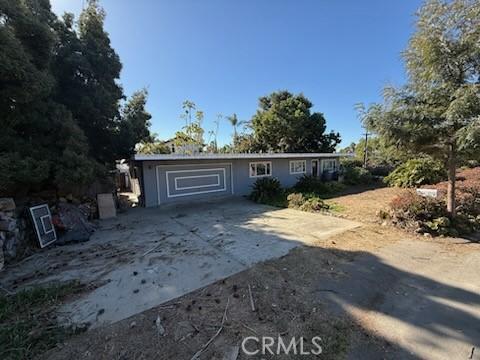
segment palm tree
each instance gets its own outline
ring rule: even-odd
[[[233,144],[234,146],[237,136],[237,127],[240,123],[236,114],[235,113],[232,115],[227,117],[228,120],[232,126],[234,131],[233,136]]]

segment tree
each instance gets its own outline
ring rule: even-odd
[[[156,134],[152,134],[149,141],[142,141],[137,144],[136,143],[135,152],[139,154],[167,154],[171,153],[170,149],[163,141],[159,141],[156,136]]]
[[[148,137],[149,115],[144,110],[146,94],[137,94],[120,110],[120,101],[124,98],[122,88],[117,84],[121,66],[118,56],[110,46],[108,35],[103,29],[104,13],[96,1],[90,1],[82,15],[76,31],[73,15],[65,14],[61,20],[52,12],[48,0],[0,0],[0,128],[0,165],[3,173],[0,179],[0,191],[12,195],[19,191],[50,189],[62,190],[74,186],[85,185],[99,175],[98,171],[105,164],[113,165],[117,155],[129,153],[135,141]]]
[[[235,143],[237,136],[237,126],[239,125],[239,121],[237,116],[234,112],[234,114],[230,116],[227,116],[227,120],[229,121],[233,128],[233,137],[232,144],[235,145]]]
[[[366,124],[390,142],[406,149],[415,149],[443,160],[448,170],[447,211],[455,217],[455,189],[456,169],[459,157],[467,152],[478,149],[480,144],[480,50],[480,2],[475,0],[456,0],[449,2],[431,0],[424,4],[418,13],[417,29],[411,38],[407,49],[403,54],[408,74],[408,83],[400,88],[386,88],[384,104],[374,104],[368,110]]]
[[[185,125],[181,131],[176,132],[175,137],[175,145],[179,148],[183,149],[184,152],[189,153],[194,153],[199,151],[204,145],[204,139],[203,137],[205,132],[202,126],[204,115],[203,111],[197,109],[195,103],[186,99],[182,105],[184,112],[181,116],[185,121]],[[193,113],[195,114],[193,120],[192,117]]]
[[[119,108],[120,102],[124,97],[123,91],[118,82],[122,66],[119,57],[111,46],[109,37],[104,28],[105,12],[99,5],[97,0],[89,0],[87,6],[81,13],[78,24],[78,34],[73,28],[73,19],[71,15],[64,16],[64,23],[59,25],[60,33],[59,53],[55,67],[59,67],[55,71],[59,79],[58,85],[57,100],[70,109],[76,122],[84,132],[89,144],[90,155],[101,163],[112,163],[116,157],[116,142],[114,138],[118,133],[118,122],[120,118]]]
[[[259,99],[259,107],[251,122],[257,150],[265,151],[286,152],[332,152],[340,141],[340,134],[332,132],[325,134],[326,126],[326,122],[323,114],[315,112],[311,114],[312,103],[302,94],[294,95],[286,91],[279,91]]]
[[[146,89],[141,90],[133,93],[129,100],[122,109],[121,114],[121,121],[119,125],[119,134],[116,155],[121,158],[128,158],[134,154],[136,144],[142,142],[148,143],[153,141],[152,137],[149,130],[151,115],[145,109],[148,96],[148,93]]]
[[[53,61],[56,38],[55,30],[56,16],[51,12],[49,1],[23,1],[5,0],[0,3],[0,17],[2,21],[0,28],[0,41],[2,48],[0,59],[0,111],[1,115],[0,150],[0,161],[2,172],[0,179],[0,192],[12,194],[19,190],[27,191],[31,188],[41,188],[46,184],[65,185],[83,183],[92,175],[92,164],[88,157],[88,147],[85,137],[73,119],[70,111],[54,99],[56,81],[50,66]]]

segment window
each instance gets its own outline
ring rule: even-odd
[[[249,173],[251,178],[258,177],[260,177],[271,176],[271,172],[272,168],[271,162],[253,162],[251,163],[250,164],[250,173]]]
[[[323,171],[335,171],[337,168],[337,163],[335,159],[329,159],[327,160],[323,160]]]
[[[293,160],[295,161],[290,161],[290,174],[301,174],[306,173],[306,160]]]

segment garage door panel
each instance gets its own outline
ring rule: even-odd
[[[220,174],[211,174],[207,175],[199,175],[176,177],[175,180],[175,190],[182,190],[195,189],[216,186],[220,186],[221,181]]]
[[[231,194],[231,169],[229,165],[210,167],[192,165],[183,167],[168,168],[159,169],[158,175],[164,179],[165,185],[160,190],[163,194],[160,198],[164,198],[167,202],[191,197],[194,198],[205,196],[219,194]]]

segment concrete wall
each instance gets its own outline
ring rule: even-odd
[[[187,201],[230,194],[243,196],[250,194],[252,185],[258,178],[250,178],[249,167],[251,162],[270,161],[272,169],[272,176],[280,180],[283,187],[292,187],[303,174],[290,174],[290,161],[297,160],[306,160],[306,174],[312,174],[312,159],[300,158],[280,159],[266,159],[214,160],[179,160],[157,161],[143,161],[143,177],[145,206],[150,207],[159,205],[159,199],[157,187],[160,187],[160,204],[172,202]],[[219,187],[212,187],[211,190],[219,190],[205,193],[186,196],[167,197],[166,171],[189,170],[198,170],[196,174],[206,175],[211,174],[215,174],[221,170],[203,172],[198,169],[224,169],[225,179],[220,181]],[[173,183],[174,179],[169,179],[169,192],[171,196],[175,194]],[[185,179],[182,187],[186,187],[189,180]],[[157,171],[159,175],[159,180],[157,185]],[[185,175],[191,176],[189,171]]]

